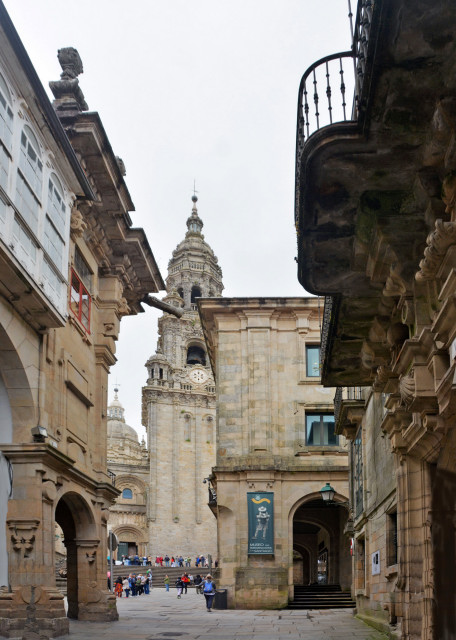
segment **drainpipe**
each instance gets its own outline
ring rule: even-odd
[[[154,307],[171,314],[179,318],[183,316],[183,310],[162,301],[155,297],[150,295],[151,294],[146,294],[140,303],[144,303],[152,307]]]

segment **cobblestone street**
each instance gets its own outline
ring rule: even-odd
[[[119,621],[108,623],[95,623],[74,621],[70,623],[70,640],[87,640],[109,638],[114,640],[195,640],[202,638],[209,640],[344,640],[348,639],[369,640],[386,640],[385,636],[353,617],[351,610],[306,611],[286,610],[279,611],[257,610],[215,610],[211,613],[206,612],[204,598],[195,594],[193,590],[178,600],[174,589],[168,593],[163,589],[153,589],[151,595],[118,599]],[[58,640],[65,640],[64,636]]]

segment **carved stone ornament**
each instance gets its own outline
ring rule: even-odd
[[[83,94],[79,86],[79,82],[77,76],[83,73],[83,67],[81,59],[77,50],[72,47],[58,49],[58,58],[62,68],[61,79],[57,81],[50,82],[49,85],[57,101],[61,102],[59,106],[66,102],[69,106],[78,110],[84,111],[88,110],[88,106],[86,102]]]
[[[386,281],[385,286],[383,290],[383,295],[387,297],[399,297],[406,293],[407,288],[405,283],[399,274],[399,267],[391,265],[390,269],[390,273]]]
[[[23,558],[28,558],[33,551],[35,540],[35,532],[39,524],[39,520],[34,519],[32,520],[8,520],[7,523],[11,533],[11,539],[12,549],[22,555]]]
[[[416,388],[414,376],[414,369],[412,368],[408,374],[402,377],[399,382],[399,390],[402,402],[406,407],[410,406],[414,398]]]
[[[85,222],[83,217],[80,211],[74,206],[71,213],[70,226],[72,235],[78,237],[82,236],[87,227],[87,223]]]
[[[127,302],[126,298],[122,297],[121,297],[118,303],[118,315],[121,316],[127,315],[130,313],[130,309]]]
[[[434,278],[439,267],[449,247],[456,244],[456,222],[448,222],[438,219],[435,223],[435,230],[426,238],[427,246],[424,252],[424,257],[419,263],[420,268],[415,277],[418,282],[423,282]]]

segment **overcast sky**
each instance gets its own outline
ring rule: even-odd
[[[56,55],[59,48],[73,45],[79,51],[85,70],[79,81],[90,110],[98,111],[115,153],[123,159],[127,169],[126,181],[135,206],[132,225],[144,227],[164,280],[172,251],[185,234],[185,222],[190,213],[194,179],[198,193],[198,212],[204,223],[203,233],[217,256],[224,275],[225,296],[305,296],[296,276],[296,240],[294,226],[294,165],[297,96],[300,78],[308,66],[323,56],[350,48],[347,0],[85,0],[3,0],[43,84],[58,79],[61,71]],[[126,421],[141,434],[141,388],[146,382],[145,362],[156,349],[158,311],[147,307],[144,314],[122,319],[117,352],[118,363],[111,371],[110,400],[116,380],[120,386],[119,398],[126,409]]]

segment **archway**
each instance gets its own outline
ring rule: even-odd
[[[137,527],[131,524],[126,524],[124,525],[114,526],[113,531],[118,539],[117,560],[122,560],[122,556],[128,557],[138,555],[141,557],[146,555],[147,538],[146,534]]]
[[[91,587],[91,583],[96,583],[96,572],[95,551],[99,543],[96,537],[96,527],[93,515],[86,501],[78,494],[70,492],[60,498],[55,511],[55,520],[63,531],[67,560],[67,592],[68,608],[67,617],[78,619],[80,611],[81,602],[87,602],[87,592]],[[85,563],[82,559],[83,554],[85,555]]]
[[[330,506],[324,503],[319,494],[313,494],[304,498],[296,505],[291,515],[292,519],[291,533],[293,541],[293,548],[303,557],[303,581],[307,580],[304,571],[304,559],[308,561],[307,570],[308,584],[327,584],[340,585],[342,589],[349,589],[351,585],[351,561],[348,541],[343,534],[345,524],[348,517],[348,511],[345,504],[337,503]],[[297,584],[293,578],[293,583]]]

